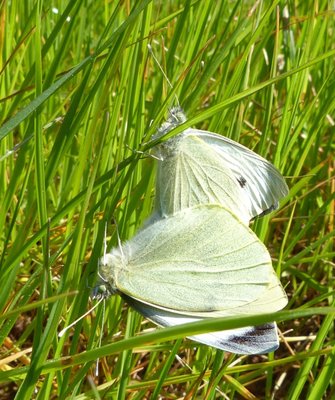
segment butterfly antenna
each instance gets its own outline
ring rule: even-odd
[[[168,78],[165,72],[153,52],[152,47],[149,43],[147,46],[149,52],[160,70],[163,76],[166,80],[171,89],[173,89],[173,85],[172,84]],[[180,104],[177,95],[175,95],[177,105],[180,107]]]
[[[101,297],[97,303],[90,309],[73,322],[69,325],[63,329],[58,333],[58,337],[62,337],[67,331],[69,329],[75,325],[82,319],[92,312],[104,299],[105,301],[105,297]]]
[[[104,235],[104,246],[103,257],[104,263],[106,262],[107,246],[107,222],[105,222]]]
[[[116,230],[118,243],[118,247],[120,251],[122,258],[124,258],[124,255],[122,247],[122,243],[120,238],[118,226],[117,222],[115,218],[113,218],[115,226],[116,226]]]

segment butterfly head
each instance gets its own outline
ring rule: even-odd
[[[156,139],[161,137],[173,129],[186,121],[186,117],[183,111],[180,107],[175,107],[170,110],[168,118],[158,129],[155,135],[153,135],[153,139]]]

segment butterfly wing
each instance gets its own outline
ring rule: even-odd
[[[156,211],[163,216],[173,214],[183,209],[192,207],[199,204],[220,204],[233,212],[246,224],[249,224],[250,217],[245,194],[228,164],[215,149],[197,136],[183,133],[160,145],[156,184]]]
[[[261,216],[277,208],[279,200],[289,192],[284,179],[278,170],[269,162],[252,151],[232,140],[216,134],[196,129],[189,129],[159,145],[156,151],[160,160],[157,173],[156,198],[156,211],[162,215],[170,215],[184,208],[191,207],[198,204],[216,203],[225,206],[238,216],[243,222],[248,224],[250,220],[257,216]]]
[[[253,218],[264,213],[278,208],[278,201],[288,194],[288,188],[284,179],[280,172],[269,162],[254,152],[240,144],[230,139],[217,134],[190,128],[187,132],[200,138],[207,144],[217,152],[221,159],[225,161],[230,167],[232,172],[244,191],[247,195],[249,213]]]
[[[268,251],[252,231],[227,210],[219,205],[203,205],[181,211],[172,216],[161,219],[140,231],[123,247],[124,261],[114,266],[112,262],[113,253],[106,257],[100,273],[105,281],[113,282],[119,291],[144,303],[157,307],[186,315],[199,316],[218,316],[277,311],[285,306],[287,302],[286,295],[273,271]]]
[[[253,326],[230,330],[226,330],[196,335],[189,337],[193,340],[228,352],[239,354],[261,354],[273,351],[278,348],[279,343],[276,324],[273,322],[257,326]],[[126,301],[137,311],[145,317],[160,326],[166,327],[178,325],[202,320],[203,318],[186,316],[157,308],[140,302],[128,296],[124,296]]]

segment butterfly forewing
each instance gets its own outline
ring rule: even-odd
[[[219,156],[223,160],[228,164],[237,181],[240,183],[242,189],[247,193],[247,197],[249,201],[248,207],[251,217],[255,217],[267,211],[278,207],[278,201],[288,194],[288,188],[284,179],[280,172],[269,162],[249,149],[234,141],[225,137],[212,133],[195,129],[189,129],[190,134],[196,135],[211,147]]]
[[[159,163],[157,173],[156,198],[156,209],[163,215],[170,215],[183,209],[191,207],[199,204],[220,204],[232,211],[244,222],[248,224],[251,219],[248,208],[248,199],[246,193],[242,189],[230,167],[214,149],[197,136],[187,134],[183,134],[175,138],[170,139],[166,144],[162,144],[160,152],[162,159]]]
[[[222,315],[231,315],[235,313],[253,313],[263,307],[265,312],[269,311],[268,302],[272,303],[270,309],[274,311],[280,309],[286,300],[279,282],[274,280],[270,256],[264,245],[260,242],[253,232],[226,209],[217,205],[205,205],[183,210],[172,216],[159,220],[143,229],[123,247],[123,252],[126,256],[126,262],[123,266],[108,265],[110,276],[102,276],[108,280],[113,280],[119,291],[148,304],[186,314],[199,315],[206,313]],[[268,298],[267,292],[271,292],[275,297]]]

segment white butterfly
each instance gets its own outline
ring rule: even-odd
[[[137,310],[159,325],[168,326],[219,316],[246,315],[279,311],[287,304],[287,297],[279,281],[272,268],[270,256],[266,248],[252,231],[227,209],[219,205],[206,204],[184,209],[148,225],[122,246],[114,249],[103,257],[99,274],[109,294],[122,293]],[[193,339],[222,349],[246,354],[267,352],[279,346],[274,323],[257,327],[251,327],[234,330],[194,336]]]
[[[281,198],[287,195],[288,188],[280,172],[269,162],[252,151],[236,142],[220,135],[213,133],[196,129],[188,128],[180,134],[158,145],[156,151],[159,158],[156,185],[156,211],[159,216],[171,215],[180,210],[199,204],[217,203],[223,205],[236,215],[247,225],[256,216],[263,215],[277,208]],[[160,128],[154,138],[160,137],[178,125],[186,121],[186,117],[180,108],[173,108],[170,113],[169,119]]]

